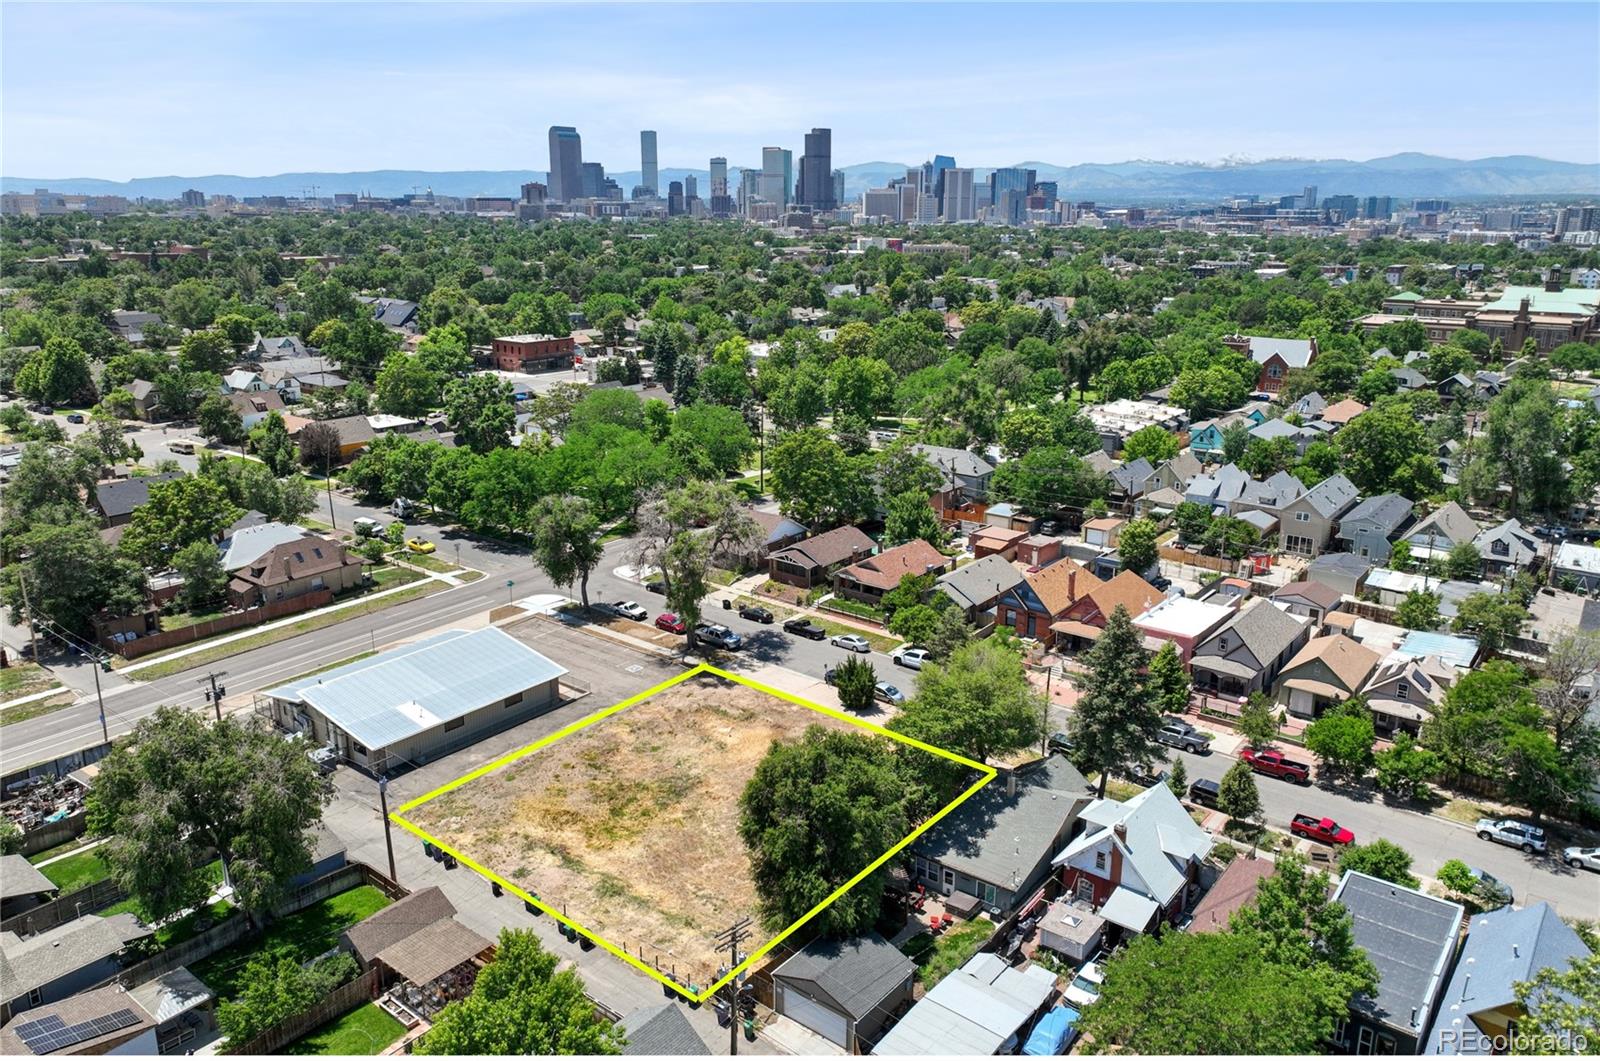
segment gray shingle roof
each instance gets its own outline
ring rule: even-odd
[[[621,1052],[626,1056],[709,1056],[711,1052],[677,1004],[666,1003],[634,1011],[620,1022],[628,1043]]]
[[[1141,457],[1133,461],[1125,463],[1110,471],[1110,479],[1125,493],[1137,496],[1146,480],[1153,474],[1154,468],[1146,458]]]
[[[1317,512],[1326,517],[1334,517],[1356,500],[1358,493],[1353,483],[1340,473],[1319,483],[1306,494],[1306,500]]]
[[[911,850],[977,880],[1006,886],[1015,872],[1025,876],[1050,853],[1055,837],[1067,821],[1093,798],[1087,781],[1063,756],[1052,756],[1037,768],[1019,775],[1016,795],[1007,796],[1005,780],[998,778],[960,805],[914,843]]]
[[[1248,481],[1238,499],[1240,502],[1278,510],[1306,493],[1304,485],[1299,479],[1285,471],[1279,471],[1265,481]]]
[[[453,917],[457,910],[438,886],[429,886],[411,894],[378,911],[346,930],[343,936],[364,966],[373,960],[379,953],[435,923]]]
[[[1364,949],[1377,968],[1379,979],[1376,997],[1357,996],[1351,1007],[1405,1034],[1420,1036],[1430,1021],[1456,944],[1463,907],[1360,873],[1346,872],[1333,897],[1352,914],[1354,941]]]
[[[875,932],[852,940],[817,940],[798,952],[773,972],[774,977],[807,982],[833,1001],[838,1008],[856,1020],[864,1018],[892,991],[915,971],[915,963]]]
[[[980,606],[1022,583],[1026,578],[1012,564],[997,555],[989,555],[938,577],[936,583],[943,592],[963,608]]]
[[[1442,539],[1454,544],[1469,542],[1479,533],[1480,527],[1457,502],[1451,501],[1424,517],[1408,532],[1410,537],[1426,536],[1431,532],[1435,532]]]
[[[1375,529],[1391,534],[1409,519],[1413,508],[1413,503],[1399,494],[1387,493],[1370,497],[1360,502],[1341,517],[1342,523],[1346,525],[1357,523],[1371,523]]]
[[[149,503],[151,485],[185,477],[184,472],[169,472],[154,475],[98,484],[95,489],[96,503],[106,517],[111,518],[130,514],[136,509]]]
[[[869,537],[855,526],[846,525],[798,542],[774,554],[774,558],[781,558],[797,565],[825,569],[844,562],[860,551],[874,549],[874,544]]]
[[[0,892],[7,897],[42,894],[54,891],[57,886],[22,855],[12,854],[0,856]]]
[[[1306,627],[1303,621],[1265,600],[1259,600],[1242,611],[1219,632],[1229,631],[1246,645],[1264,666],[1290,646]]]
[[[947,474],[953,471],[958,476],[977,478],[990,474],[994,471],[994,467],[986,461],[967,451],[946,447],[933,446],[919,443],[911,447],[918,453],[925,457],[939,469]]]
[[[23,940],[11,932],[0,933],[0,1002],[7,1002],[119,952],[131,941],[151,934],[131,912],[107,916],[87,915]]]
[[[1312,349],[1311,340],[1248,336],[1251,359],[1262,365],[1274,354],[1280,355],[1290,368],[1304,368],[1311,363]]]

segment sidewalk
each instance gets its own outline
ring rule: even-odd
[[[902,640],[882,626],[863,621],[846,613],[821,609],[766,597],[756,590],[768,580],[766,573],[758,573],[739,580],[726,587],[719,587],[708,594],[705,600],[719,607],[724,599],[732,601],[737,605],[737,598],[741,595],[763,602],[771,601],[773,605],[813,619],[824,620],[835,624],[897,641]]]

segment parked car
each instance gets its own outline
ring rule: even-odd
[[[925,662],[930,658],[927,649],[912,647],[903,647],[895,650],[891,657],[891,661],[895,664],[915,670],[920,670]]]
[[[1541,828],[1511,819],[1485,819],[1478,820],[1476,831],[1479,838],[1519,848],[1526,853],[1543,853],[1547,850],[1546,832]]]
[[[68,413],[65,418],[68,423],[77,424],[82,424],[86,421],[84,415],[80,413]]]
[[[885,681],[880,681],[875,684],[874,696],[876,700],[895,705],[903,704],[907,697],[894,685]]]
[[[1218,807],[1220,796],[1220,787],[1218,782],[1207,779],[1198,779],[1189,786],[1188,795],[1191,802],[1214,809]]]
[[[803,616],[798,616],[785,621],[782,625],[782,629],[786,632],[810,639],[820,641],[826,638],[826,631],[821,627]]]
[[[852,634],[841,634],[833,636],[830,640],[830,644],[848,651],[865,653],[870,652],[870,645],[863,636]]]
[[[1475,882],[1475,890],[1481,894],[1491,897],[1505,905],[1510,905],[1514,900],[1514,893],[1512,887],[1480,868],[1468,866],[1468,870]]]
[[[1240,754],[1242,761],[1248,763],[1255,772],[1299,783],[1309,783],[1310,764],[1289,759],[1277,750],[1271,749],[1258,752],[1246,747]]]
[[[1072,750],[1072,743],[1068,735],[1064,732],[1058,731],[1050,734],[1046,743],[1047,752],[1053,754],[1057,753],[1069,755]]]
[[[770,624],[774,622],[774,616],[772,612],[761,606],[747,603],[739,608],[738,613],[740,617],[762,624]]]
[[[617,614],[635,621],[644,622],[648,617],[648,611],[642,606],[636,602],[630,601],[624,601],[614,605]]]
[[[666,590],[665,585],[663,581],[659,579],[653,579],[644,583],[644,588],[649,592],[665,595]]]
[[[1124,776],[1129,780],[1139,785],[1147,788],[1160,783],[1164,783],[1170,774],[1158,764],[1148,768],[1138,766],[1130,767],[1124,771]]]
[[[365,538],[376,537],[382,529],[379,521],[370,517],[356,517],[353,521],[353,528],[356,536]]]
[[[1157,590],[1163,593],[1172,587],[1172,580],[1164,576],[1158,576],[1150,581],[1150,585]]]
[[[1088,961],[1078,970],[1073,979],[1064,992],[1065,1001],[1079,1008],[1095,1003],[1099,999],[1104,979],[1104,968],[1098,957],[1094,960]]]
[[[1042,536],[1049,537],[1053,537],[1059,534],[1061,530],[1061,526],[1056,520],[1046,520],[1039,525],[1036,533]]]
[[[1316,841],[1338,845],[1348,845],[1354,843],[1354,835],[1352,831],[1339,825],[1333,819],[1302,814],[1295,814],[1289,826],[1292,834]]]
[[[1164,725],[1158,730],[1157,740],[1163,744],[1196,754],[1205,754],[1210,752],[1211,738],[1203,734],[1187,723],[1177,725]]]
[[[725,626],[719,624],[703,623],[695,628],[694,635],[697,641],[704,642],[729,651],[736,650],[742,646],[742,638]]]
[[[657,616],[654,624],[657,628],[670,633],[679,634],[685,633],[687,629],[685,622],[675,613],[667,612]]]
[[[1600,847],[1567,847],[1562,854],[1563,861],[1573,868],[1580,868],[1600,872]]]
[[[406,540],[406,545],[409,551],[421,554],[430,554],[436,551],[436,547],[434,543],[419,537],[413,537]]]

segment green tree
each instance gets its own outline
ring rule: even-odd
[[[961,645],[942,663],[926,663],[919,674],[917,691],[889,726],[899,732],[983,763],[998,755],[1036,745],[1042,735],[1045,704],[1042,695],[1028,680],[1018,651],[988,639]]]
[[[483,454],[507,444],[516,419],[513,389],[509,383],[492,375],[476,375],[463,379],[452,380],[444,388],[444,405],[447,422],[459,441],[476,453]]]
[[[1447,578],[1463,580],[1476,580],[1480,576],[1482,568],[1482,558],[1476,546],[1470,541],[1464,541],[1455,544],[1449,551],[1445,564]]]
[[[774,743],[753,774],[741,798],[739,833],[751,857],[751,869],[763,922],[772,928],[781,928],[810,913],[908,833],[912,825],[905,803],[907,789],[896,769],[896,754],[886,739],[811,726],[799,740]],[[826,934],[844,939],[866,931],[878,920],[889,871],[886,865],[834,898],[813,923]]]
[[[1142,575],[1156,564],[1158,556],[1157,540],[1161,531],[1152,519],[1141,517],[1129,521],[1122,528],[1117,547],[1117,553],[1121,560],[1123,569]]]
[[[92,400],[94,393],[87,354],[76,340],[60,336],[49,338],[40,350],[32,354],[17,373],[14,385],[17,391],[32,401],[55,405],[80,400]]]
[[[401,416],[413,417],[425,414],[440,402],[443,376],[428,368],[419,356],[410,355],[397,350],[386,357],[374,381],[374,390],[379,408],[385,412]]]
[[[1146,459],[1153,465],[1158,465],[1176,456],[1181,446],[1176,436],[1159,425],[1150,425],[1134,432],[1124,440],[1123,457],[1125,461],[1132,461],[1142,458]]]
[[[587,584],[589,576],[602,558],[603,548],[599,521],[592,513],[586,499],[570,496],[552,496],[541,499],[532,514],[529,529],[533,544],[533,558],[538,567],[557,585],[569,587],[578,581],[582,606],[588,609]]]
[[[724,406],[697,403],[678,409],[673,417],[668,443],[676,450],[704,454],[711,475],[721,477],[732,475],[740,471],[756,446],[750,428],[741,414],[735,409]]]
[[[1319,718],[1306,728],[1303,737],[1306,748],[1316,756],[1324,771],[1360,778],[1373,764],[1374,727],[1370,714],[1363,712],[1357,713],[1331,712]]]
[[[236,1052],[262,1033],[282,1022],[302,1014],[327,997],[331,991],[354,978],[359,970],[351,954],[339,951],[304,967],[292,952],[279,950],[251,956],[240,979],[242,987],[236,997],[222,1000],[217,1007],[217,1026],[226,1036],[230,1048]]]
[[[419,342],[416,349],[416,358],[423,367],[442,379],[466,375],[471,372],[473,365],[469,337],[459,324],[451,323],[430,330]]]
[[[1218,809],[1236,821],[1258,826],[1262,813],[1262,806],[1254,775],[1248,763],[1237,761],[1229,768],[1219,783]]]
[[[104,760],[86,799],[89,832],[108,841],[99,850],[113,874],[151,917],[158,918],[202,904],[213,884],[197,869],[218,856],[234,890],[233,901],[252,917],[269,909],[286,881],[311,865],[313,832],[331,795],[331,785],[298,745],[247,718],[228,716],[215,723],[191,711],[165,705],[137,725],[130,741],[118,744]]]
[[[1188,797],[1188,786],[1187,769],[1182,758],[1173,759],[1167,780],[1168,787],[1175,797],[1181,800]]]
[[[1085,771],[1099,772],[1098,793],[1103,798],[1110,773],[1136,766],[1148,768],[1164,755],[1156,736],[1161,724],[1161,710],[1141,674],[1149,657],[1125,607],[1119,604],[1111,614],[1099,639],[1083,657],[1084,671],[1073,679],[1083,693],[1068,726],[1077,761]]]
[[[1530,617],[1525,608],[1515,600],[1497,593],[1481,592],[1468,595],[1457,603],[1457,614],[1451,622],[1453,632],[1468,634],[1476,638],[1486,654],[1498,653],[1512,638],[1517,637],[1523,625]]]
[[[229,499],[225,490],[213,481],[195,475],[151,484],[148,502],[135,510],[120,541],[120,551],[153,572],[166,567],[178,551],[194,542],[214,540],[243,513]]]
[[[181,280],[168,289],[164,301],[167,321],[178,328],[196,330],[208,327],[214,320],[221,301],[213,285],[206,281],[196,278]]]
[[[1438,594],[1420,590],[1413,590],[1407,594],[1395,611],[1395,622],[1405,628],[1415,630],[1436,630],[1441,622],[1439,607],[1440,598]]]
[[[217,317],[213,322],[213,327],[226,338],[235,355],[241,354],[254,340],[256,332],[255,326],[249,318],[239,314],[231,313]]]
[[[1395,735],[1392,746],[1378,751],[1374,755],[1377,785],[1380,790],[1407,799],[1416,800],[1425,799],[1430,790],[1429,782],[1438,774],[1440,767],[1439,758],[1435,753],[1421,746],[1408,734],[1402,732]]]
[[[1514,984],[1515,998],[1526,1014],[1517,1023],[1517,1035],[1512,1044],[1513,1053],[1544,1054],[1569,1052],[1580,1039],[1593,1051],[1600,1040],[1600,953],[1571,959],[1567,968],[1547,967],[1542,969],[1530,980]]]
[[[233,359],[233,350],[226,335],[219,331],[205,330],[186,335],[180,342],[177,363],[180,371],[202,373],[220,374],[226,371]]]
[[[1477,881],[1468,865],[1459,859],[1450,859],[1441,865],[1436,878],[1441,885],[1455,894],[1469,896],[1476,891]]]
[[[1001,449],[1012,459],[1020,457],[1035,448],[1040,448],[1053,445],[1055,434],[1053,425],[1046,416],[1034,409],[1020,408],[1009,413],[1000,421],[999,438]]]
[[[193,542],[177,551],[173,558],[173,568],[184,579],[178,598],[187,610],[194,612],[220,599],[227,587],[228,573],[222,569],[220,553],[215,545],[207,540]]]
[[[919,539],[937,547],[945,542],[945,534],[942,525],[926,494],[914,490],[893,496],[889,501],[885,518],[884,543],[887,547]]]
[[[98,535],[95,525],[79,520],[62,524],[38,523],[19,535],[7,535],[6,547],[25,557],[0,568],[0,588],[13,623],[22,623],[29,614],[48,619],[81,636],[92,636],[92,616],[102,611],[114,616],[132,614],[146,599],[145,576],[137,564],[121,556]]]
[[[709,589],[707,579],[712,557],[745,555],[763,536],[759,526],[746,513],[729,484],[694,480],[679,487],[657,492],[640,505],[632,561],[635,567],[660,571],[668,606],[693,630],[701,616],[701,601]]]
[[[1342,471],[1363,494],[1375,494],[1390,490],[1414,497],[1438,487],[1438,468],[1432,463],[1431,450],[1423,424],[1404,405],[1379,405],[1351,421],[1336,437],[1343,458]],[[1411,458],[1423,454],[1434,471],[1422,484],[1414,482],[1416,470],[1411,464]]]
[[[820,429],[808,428],[789,433],[768,450],[768,469],[772,493],[785,512],[800,522],[819,530],[864,518],[873,498],[861,465]]]
[[[1348,845],[1339,855],[1339,867],[1342,872],[1358,872],[1409,888],[1419,887],[1419,881],[1410,871],[1413,860],[1412,856],[1400,846],[1385,838],[1379,838],[1369,843]]]
[[[1345,1000],[1356,994],[1372,994],[1377,988],[1377,970],[1355,939],[1351,913],[1331,898],[1332,889],[1326,873],[1310,871],[1304,858],[1289,852],[1276,858],[1277,871],[1258,886],[1256,901],[1237,910],[1229,921],[1232,931],[1253,935],[1264,954],[1276,963],[1305,968],[1323,967],[1342,981]]]
[[[197,410],[196,419],[200,431],[205,437],[229,444],[238,443],[245,435],[242,419],[237,409],[228,399],[220,395],[211,395],[201,402]]]
[[[1150,660],[1145,682],[1157,710],[1165,714],[1182,715],[1188,708],[1192,691],[1192,683],[1175,644],[1169,641],[1164,643]]]
[[[866,712],[874,706],[877,677],[875,669],[870,663],[852,654],[834,669],[833,681],[842,709],[854,712]]]
[[[534,931],[505,929],[500,932],[495,960],[480,970],[469,996],[449,1003],[436,1017],[429,1031],[413,1043],[413,1053],[429,1055],[615,1055],[620,1053],[625,1038],[617,1028],[597,1018],[594,1005],[586,996],[583,982],[572,969],[558,970],[560,960],[542,947]]]
[[[294,470],[297,452],[281,414],[272,412],[250,431],[250,448],[262,460],[275,476],[286,476]]]

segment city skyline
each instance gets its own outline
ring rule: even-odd
[[[583,157],[623,172],[638,166],[641,130],[657,131],[660,169],[704,168],[713,155],[749,165],[771,144],[800,154],[806,129],[833,128],[833,167],[951,154],[980,169],[1037,160],[1062,165],[1142,159],[1212,162],[1230,158],[1366,159],[1412,151],[1465,159],[1521,154],[1575,162],[1600,162],[1600,73],[1593,64],[1551,63],[1515,52],[1497,59],[1505,89],[1465,104],[1412,102],[1396,85],[1460,77],[1459,60],[1531,34],[1578,40],[1600,33],[1600,9],[1585,5],[1524,5],[1511,10],[1481,5],[1329,6],[1323,5],[1019,6],[950,34],[948,19],[924,27],[894,15],[894,6],[850,7],[851,30],[825,52],[790,55],[771,45],[771,31],[796,17],[793,6],[716,6],[713,18],[687,17],[680,8],[398,5],[383,9],[390,33],[372,35],[372,5],[282,9],[252,5],[163,7],[7,3],[0,41],[4,170],[9,176],[126,178],[179,173],[271,174],[294,170],[548,168],[547,129],[574,125],[584,137]],[[511,62],[536,26],[545,39],[595,39],[609,58],[601,64]],[[278,54],[295,68],[296,92],[268,94],[238,71],[251,60],[249,55]],[[919,68],[939,72],[934,95],[907,92],[897,56],[916,55]],[[395,33],[428,40],[427,79],[389,46]],[[144,56],[161,76],[131,80],[124,75],[129,52]],[[1443,55],[1413,43],[1447,25],[1453,47]],[[1004,91],[1030,66],[1053,75],[1028,80],[1027,92]],[[1028,24],[1069,27],[1072,35],[1015,32]],[[1101,41],[1079,59],[1070,41]]]

